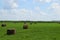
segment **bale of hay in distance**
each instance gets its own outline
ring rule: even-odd
[[[5,27],[6,27],[6,24],[3,24],[0,26]]]
[[[26,22],[23,26],[23,29],[28,29],[28,24]]]
[[[8,29],[7,31],[7,35],[12,35],[16,33],[15,29]]]

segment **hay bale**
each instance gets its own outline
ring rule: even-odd
[[[12,35],[16,33],[17,32],[13,29],[8,29],[7,31],[7,35]]]
[[[23,29],[28,29],[28,24],[26,22],[23,26]]]
[[[5,27],[6,27],[6,24],[3,24],[0,26]]]

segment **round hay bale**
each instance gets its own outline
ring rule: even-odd
[[[16,33],[17,32],[13,29],[8,29],[7,31],[7,35],[12,35]]]
[[[0,26],[5,27],[6,27],[6,24],[3,24]]]
[[[23,29],[28,29],[28,24],[24,24],[23,27]]]

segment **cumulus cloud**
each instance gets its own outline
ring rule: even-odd
[[[13,9],[9,10],[3,9],[4,10],[0,10],[1,16],[0,14],[1,20],[29,20],[30,16],[30,12],[31,13],[29,10],[25,9]]]
[[[45,0],[45,2],[49,3],[53,0]]]
[[[56,2],[55,2],[51,3],[51,4],[48,8],[48,9],[50,12],[51,17],[54,21],[54,18],[56,20],[60,20],[60,4]]]
[[[55,8],[60,8],[60,7],[59,3],[55,3],[55,2],[51,4],[49,8],[49,9],[52,8],[57,9]]]
[[[18,4],[14,2],[11,6],[11,8],[18,8]]]
[[[15,9],[7,10],[5,9],[4,11],[4,9],[0,11],[1,15],[0,14],[1,20],[21,20],[26,21],[24,20],[36,21],[40,21],[41,20],[42,21],[51,19],[49,18],[50,17],[46,15],[48,14],[42,11],[36,12],[32,10],[29,10],[24,8],[22,9]],[[4,16],[4,14],[5,14],[5,15]],[[47,17],[47,18],[46,19],[46,17]]]
[[[53,1],[51,0],[33,0],[33,2],[38,2],[45,3],[49,3]]]
[[[56,2],[51,3],[51,5],[48,8],[47,10],[49,10],[51,12],[50,14],[49,13],[47,13],[41,10],[41,7],[40,6],[34,6],[34,9],[22,8],[21,9],[17,9],[20,5],[18,5],[18,3],[16,2],[16,0],[10,0],[8,1],[8,0],[3,1],[5,2],[5,6],[3,7],[8,8],[9,6],[10,10],[7,9],[2,9],[0,11],[1,14],[0,14],[0,19],[2,19],[2,20],[32,20],[32,21],[40,21],[41,19],[42,21],[46,21],[46,20],[59,19],[60,16],[60,11],[59,10],[60,10],[60,4]],[[34,2],[39,2],[39,3],[42,2],[42,3],[49,3],[54,0],[33,0]],[[23,0],[25,2],[26,0]],[[50,10],[53,9],[53,11]],[[6,7],[5,6],[6,6]],[[43,7],[43,6],[42,6]],[[12,8],[12,9],[11,8]]]
[[[23,2],[27,2],[27,0],[22,0]]]
[[[38,6],[37,5],[34,9],[37,11],[40,11],[40,7]]]
[[[59,9],[60,11],[60,7],[59,3],[55,3],[55,2],[51,4],[48,8],[49,10],[52,9],[54,10],[52,11],[56,14],[60,14],[60,13]]]
[[[17,4],[16,0],[4,0],[4,7],[8,7],[13,8],[11,9],[18,8],[19,7],[18,2]]]

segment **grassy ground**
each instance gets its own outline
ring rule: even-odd
[[[7,26],[5,27],[1,27],[2,22],[1,24],[0,22],[0,40],[60,40],[60,24],[56,23],[40,23],[34,24],[33,22],[32,26],[30,23],[28,23],[29,27],[27,30],[24,30],[23,27],[23,23],[18,23],[6,22]],[[6,35],[7,28],[8,29],[12,29],[10,28],[15,28],[16,30],[16,34],[14,35]]]

